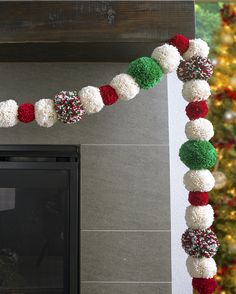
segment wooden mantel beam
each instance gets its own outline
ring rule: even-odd
[[[102,61],[125,62],[142,55],[149,55],[153,48],[162,43],[177,32],[192,38],[194,34],[194,2],[188,1],[24,1],[8,1],[0,2],[0,61]]]

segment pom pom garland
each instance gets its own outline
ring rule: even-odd
[[[103,101],[104,105],[109,106],[107,105],[111,105],[117,102],[118,98],[118,96],[114,88],[113,88],[109,85],[104,85],[99,88],[101,96],[102,96]]]
[[[185,218],[187,226],[190,228],[195,229],[203,229],[201,230],[207,229],[211,226],[214,220],[214,212],[211,205],[207,204],[209,205],[201,206],[193,206],[191,205],[186,208]]]
[[[212,123],[208,120],[204,118],[198,118],[200,119],[193,120],[186,123],[185,128],[185,133],[188,139],[191,140],[204,140],[209,141],[214,135],[214,131]]]
[[[210,171],[206,169],[207,170],[191,170],[186,173],[185,174],[183,180],[185,187],[188,191],[197,192],[208,192],[212,190],[215,184],[215,180],[213,176]]]
[[[64,123],[69,124],[73,124],[80,121],[82,117],[85,112],[83,108],[79,97],[77,92],[75,91],[61,91],[60,93],[55,96],[54,101],[55,108],[57,115],[58,120],[59,120]]]
[[[92,86],[88,86],[83,88],[79,91],[79,95],[82,105],[83,108],[87,114],[93,114],[99,112],[104,106],[103,100],[101,96],[100,91],[98,88]]]
[[[119,98],[120,99],[126,101],[133,99],[135,96],[139,94],[140,89],[138,85],[135,81],[130,75],[123,73],[118,75],[113,78],[110,84],[110,86],[114,88]]]
[[[30,104],[21,104],[18,108],[18,120],[24,123],[28,123],[34,121],[35,117],[34,109],[34,105]]]
[[[175,36],[171,38],[168,42],[169,44],[175,46],[178,50],[181,55],[187,51],[189,47],[189,39],[183,36],[184,35],[176,34]]]
[[[203,206],[208,204],[208,193],[206,192],[189,192],[189,194],[188,201],[189,201],[191,205],[196,206]]]
[[[159,63],[162,69],[165,74],[170,73],[176,70],[180,62],[180,59],[181,57],[176,47],[175,47],[171,45],[165,44],[163,45],[158,47],[154,49],[153,53],[152,53],[151,57]]]
[[[183,58],[186,60],[188,60],[193,57],[199,56],[205,58],[207,58],[209,53],[209,49],[208,44],[204,41],[200,39],[194,39],[189,41],[189,47],[187,51],[183,54]]]
[[[199,294],[211,294],[216,290],[217,284],[217,283],[214,278],[207,278],[209,279],[201,278],[193,278],[192,283],[193,288],[199,292]]]
[[[184,233],[181,240],[182,242],[182,246],[186,253],[191,256],[196,257],[213,257],[216,253],[218,249],[219,245],[219,243],[215,234],[211,229],[202,230],[198,229],[194,229],[188,228]]]
[[[53,126],[57,121],[57,115],[54,107],[54,103],[53,100],[49,99],[41,99],[35,103],[35,119],[39,126],[48,128]]]
[[[185,100],[189,102],[196,101],[207,100],[211,94],[210,87],[208,83],[206,81],[202,80],[192,80],[184,83],[182,91],[182,94]]]
[[[212,167],[215,165],[217,158],[217,154],[215,149],[210,142],[206,141],[203,141],[189,140],[182,145],[180,149],[179,154],[181,161],[188,167],[193,170],[196,169],[207,169]]]
[[[209,59],[198,56],[196,56],[186,61],[184,60],[181,61],[178,67],[177,72],[178,77],[181,81],[185,82],[193,79],[208,80],[211,76],[213,72],[213,66]]]
[[[197,258],[189,256],[187,259],[186,263],[187,269],[191,277],[196,278],[203,278],[207,279],[212,278],[214,277],[217,271],[216,264],[213,258],[205,258],[207,257]]]
[[[141,89],[148,89],[152,88],[158,83],[159,83],[162,78],[163,74],[161,67],[154,59],[147,57],[142,57],[132,61],[129,65],[128,70],[128,74],[132,76],[135,80]]]
[[[0,102],[0,127],[6,128],[15,126],[18,122],[18,107],[17,103],[13,100],[10,99],[10,100]]]
[[[187,105],[185,111],[186,109],[186,114],[190,120],[194,120],[199,118],[203,118],[207,115],[208,111],[208,107],[206,101],[194,101],[196,102],[191,102]]]

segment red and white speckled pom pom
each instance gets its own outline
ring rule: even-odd
[[[199,56],[195,56],[190,59],[186,61],[187,60],[182,60],[179,65],[177,70],[177,74],[179,79],[184,82],[195,79],[206,80],[208,80],[211,76],[213,72],[213,66],[210,60]]]

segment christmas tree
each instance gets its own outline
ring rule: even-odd
[[[215,33],[214,44],[211,54],[211,58],[214,65],[214,74],[210,81],[213,95],[212,95],[208,118],[212,121],[215,131],[215,135],[212,142],[217,150],[218,156],[218,161],[213,171],[214,176],[216,181],[215,188],[210,194],[210,200],[215,210],[215,220],[213,229],[217,236],[221,245],[216,257],[216,261],[218,265],[218,273],[216,278],[218,282],[218,289],[216,293],[225,294],[232,294],[236,293],[236,3],[229,5],[224,5],[220,11],[221,17],[221,26]]]

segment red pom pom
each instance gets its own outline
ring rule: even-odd
[[[18,108],[18,117],[19,121],[26,123],[32,122],[35,118],[34,105],[30,104],[21,104]]]
[[[191,205],[198,206],[203,206],[208,204],[208,193],[206,192],[189,192],[189,197],[188,199]]]
[[[171,38],[168,42],[169,44],[175,46],[178,50],[181,55],[186,52],[189,47],[189,39],[183,36],[184,35],[176,34],[175,36]]]
[[[192,120],[205,117],[207,115],[208,111],[208,107],[206,103],[206,101],[195,101],[197,102],[192,102],[188,104],[185,110],[186,110],[186,115],[190,118],[188,119]]]
[[[193,278],[192,280],[192,284],[193,288],[197,290],[199,293],[200,294],[211,294],[216,290],[217,284],[217,283],[214,278],[205,279],[203,278]]]
[[[113,88],[109,85],[104,85],[104,86],[99,87],[100,91],[103,101],[103,103],[106,105],[111,105],[117,102],[118,98],[118,96],[114,88]]]

